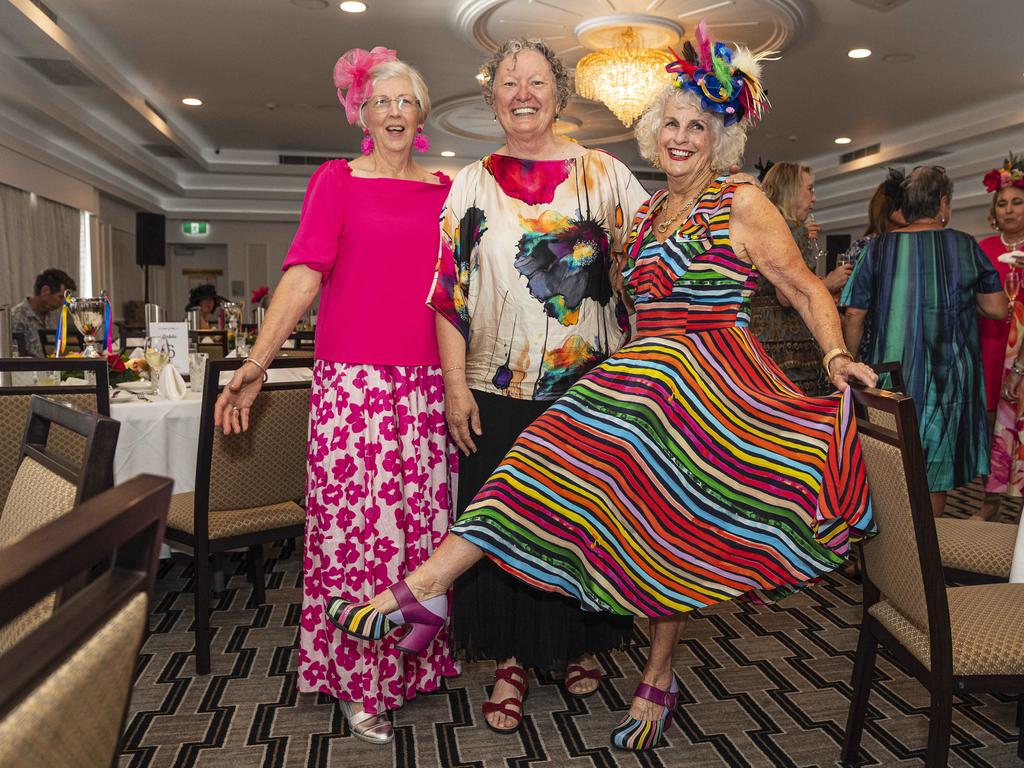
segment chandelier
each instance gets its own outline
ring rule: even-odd
[[[576,89],[580,96],[588,99],[603,102],[627,128],[642,114],[646,106],[659,89],[670,82],[671,78],[664,67],[674,59],[665,51],[641,47],[636,34],[630,25],[617,35],[615,47],[595,51],[584,56],[577,64],[575,77]]]

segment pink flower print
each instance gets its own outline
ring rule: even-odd
[[[354,506],[359,503],[365,494],[365,490],[364,486],[354,481],[352,481],[347,484],[345,491],[346,495],[346,502],[350,505]]]
[[[380,439],[385,440],[392,441],[396,440],[399,434],[398,425],[395,419],[386,417],[380,422]]]
[[[378,504],[374,503],[365,506],[363,510],[363,515],[366,523],[365,527],[366,535],[363,541],[368,541],[376,532],[378,522],[381,516],[381,508]]]
[[[335,507],[341,502],[344,493],[342,483],[329,483],[324,482],[322,485],[322,493],[323,509],[318,509],[316,513],[316,517],[323,527],[328,528],[331,516],[326,509]]]
[[[396,504],[401,500],[403,489],[402,485],[398,479],[392,478],[381,485],[381,496],[386,503],[390,505]]]
[[[327,596],[323,589],[319,574],[319,570],[308,569],[305,574],[303,581],[304,593],[308,595],[315,600],[322,599]],[[319,622],[319,607],[314,607],[309,609],[313,612],[314,620]],[[312,606],[316,606],[315,602]],[[303,614],[305,618],[305,610]]]
[[[366,387],[368,375],[365,368],[358,372],[352,381],[354,387],[361,390]]]
[[[358,469],[355,459],[353,457],[345,455],[336,461],[332,468],[332,477],[337,481],[343,481],[352,478],[356,473]]]
[[[359,433],[366,430],[367,424],[364,418],[363,408],[359,406],[353,406],[350,410],[348,415],[346,421],[349,426],[354,432]]]
[[[390,399],[385,391],[379,388],[372,388],[368,390],[366,400],[366,407],[368,414],[377,415],[385,414],[389,409]]]
[[[321,628],[315,632],[312,645],[314,650],[325,656],[329,651],[330,646],[329,643],[326,629]]]
[[[345,571],[341,568],[337,567],[321,570],[321,588],[332,595],[343,588],[345,584]]]
[[[401,469],[401,460],[399,452],[396,450],[390,450],[384,453],[382,466],[385,471],[391,474],[398,474]]]
[[[322,610],[319,605],[315,604],[306,605],[301,614],[300,622],[303,629],[313,632],[320,623],[322,616]]]
[[[444,399],[444,395],[443,380],[441,376],[437,375],[426,376],[426,399],[428,404],[435,404],[442,403]]]
[[[324,665],[319,662],[315,662],[306,666],[303,671],[303,676],[309,685],[314,686],[322,679],[326,678],[326,669]]]
[[[416,420],[415,416],[411,414],[408,408],[404,405],[399,405],[397,409],[397,419],[399,426],[399,432],[403,435],[408,435]]]
[[[373,549],[374,555],[377,560],[385,563],[390,562],[393,557],[397,554],[398,550],[394,543],[390,538],[384,537],[380,537],[374,542]]]
[[[376,469],[377,457],[382,452],[382,446],[376,442],[367,439],[361,436],[355,444],[357,455],[365,464],[367,469],[372,471]]]

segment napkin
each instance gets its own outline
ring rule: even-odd
[[[135,347],[129,355],[129,359],[135,359],[144,357],[144,350],[140,347]]]
[[[168,364],[163,367],[158,382],[157,393],[170,400],[179,400],[183,399],[186,393],[186,386],[181,375],[173,365]]]

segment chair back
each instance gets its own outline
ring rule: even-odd
[[[108,490],[34,532],[17,545],[3,550],[0,559],[0,627],[9,623],[33,605],[89,571],[96,562],[109,562],[111,566],[8,651],[0,655],[0,765],[10,768],[35,768],[39,766],[115,766],[137,661],[148,618],[148,594],[152,589],[171,491],[170,479],[142,475],[116,488]]]
[[[129,347],[144,347],[146,336],[146,327],[143,325],[133,325],[123,321],[114,321],[118,331],[119,345],[119,351],[122,355]]]
[[[916,414],[912,397],[875,389],[853,389],[853,399],[862,408],[858,420],[858,432],[879,533],[862,544],[866,608],[880,599],[886,600],[921,631],[928,635],[943,626],[948,630],[948,608]],[[880,414],[882,418],[872,422],[869,414]]]
[[[195,343],[197,352],[204,352],[208,354],[210,361],[224,359],[228,353],[228,330],[211,329],[209,330],[192,330],[188,331],[190,343]]]
[[[308,435],[310,381],[271,382],[264,385],[251,410],[249,431],[226,436],[214,426],[214,405],[220,390],[218,383],[222,373],[235,371],[244,362],[238,359],[211,361],[207,366],[200,429],[196,483],[197,509],[206,506],[210,512],[242,509],[301,500],[305,494],[307,441]],[[308,367],[308,358],[276,359],[270,366],[272,370]],[[196,530],[206,530],[205,521],[196,519]],[[209,505],[200,504],[205,493]]]
[[[51,328],[43,328],[38,330],[38,337],[45,355],[49,355],[54,352],[56,344],[56,330]],[[66,346],[67,350],[72,351],[80,352],[83,347],[84,341],[82,334],[73,327],[69,327],[67,333]]]
[[[6,498],[20,462],[20,441],[25,429],[32,395],[38,394],[59,402],[67,403],[80,410],[94,411],[106,417],[110,414],[108,369],[105,361],[97,359],[69,358],[52,359],[34,358],[0,358],[0,371],[11,372],[15,385],[0,387],[0,491],[0,505]],[[85,443],[81,435],[67,429],[60,423],[54,423],[49,433],[48,448],[76,465],[84,460]],[[86,383],[80,386],[47,386],[33,383],[36,372],[70,372],[93,375],[95,383]]]
[[[38,396],[32,396],[28,421],[21,446],[19,467],[0,515],[0,547],[12,546],[40,528],[71,511],[74,506],[113,486],[113,460],[120,423],[116,421]],[[8,648],[50,614],[59,597],[52,593],[42,600],[29,612],[0,628],[0,652]],[[83,463],[75,464],[47,446],[49,431],[54,423],[81,437],[85,446]]]

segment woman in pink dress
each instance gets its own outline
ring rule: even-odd
[[[246,430],[251,406],[264,380],[267,366],[320,290],[310,422],[303,592],[297,683],[301,692],[322,692],[338,699],[354,736],[382,744],[394,738],[388,713],[419,694],[433,691],[458,671],[443,632],[420,658],[398,652],[393,638],[366,642],[342,634],[324,615],[323,596],[342,594],[353,600],[366,600],[423,563],[446,534],[450,519],[449,463],[453,457],[447,434],[434,314],[422,301],[431,284],[439,246],[438,219],[451,183],[443,173],[431,173],[415,162],[411,150],[429,147],[421,131],[431,105],[420,73],[383,48],[348,51],[335,65],[335,82],[349,121],[364,127],[363,158],[325,162],[312,176],[305,196],[298,231],[283,264],[284,273],[250,356],[221,393],[215,415],[225,434]]]
[[[1021,396],[1021,382],[1024,366],[1017,360],[1024,337],[1024,306],[1017,300],[1013,305],[1010,322],[979,319],[979,325],[987,404],[990,415],[990,423],[994,423],[990,474],[986,483],[986,495],[981,509],[974,517],[987,520],[997,513],[1002,494],[1018,497],[1024,495],[1024,400]],[[1002,167],[987,173],[984,182],[989,191],[994,192],[988,222],[999,233],[983,240],[979,244],[992,261],[1004,283],[1012,265],[998,261],[999,255],[1024,248],[1024,161],[1011,155]],[[1023,272],[1019,264],[1016,272]]]

